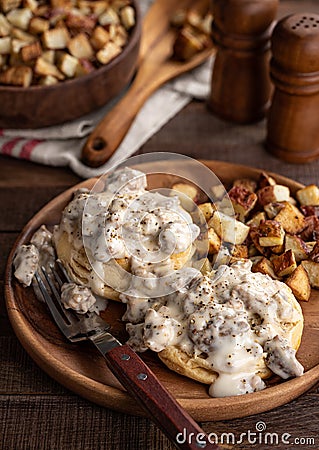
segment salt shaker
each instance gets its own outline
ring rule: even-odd
[[[263,118],[270,104],[270,98],[272,89],[269,74],[270,46],[270,38],[274,25],[279,0],[214,0],[212,9],[214,19],[212,27],[213,38],[217,48],[217,52],[212,75],[211,92],[208,101],[208,107],[217,115],[225,119],[238,123],[248,123],[257,121]]]
[[[299,163],[309,162],[319,157],[319,15],[307,13],[291,15],[281,20],[275,28],[272,38],[272,47],[273,57],[271,61],[271,75],[275,88],[274,96],[268,117],[266,147],[271,153],[288,162]]]

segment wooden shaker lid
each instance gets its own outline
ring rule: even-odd
[[[264,33],[273,21],[276,15],[279,0],[213,0],[213,7],[214,23],[223,33],[233,35],[243,35],[252,36]]]
[[[297,74],[319,72],[319,15],[311,13],[304,13],[289,16],[278,22],[273,32],[272,39],[272,46],[273,62],[278,66],[282,67],[285,71]]]

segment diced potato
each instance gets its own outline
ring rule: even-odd
[[[212,203],[208,202],[198,205],[198,207],[201,212],[205,218],[206,221],[208,222],[212,216],[215,210],[215,209]]]
[[[8,20],[12,25],[17,27],[23,30],[27,30],[29,25],[29,23],[32,17],[32,12],[27,8],[23,8],[19,9],[14,9],[10,11],[7,15]]]
[[[135,24],[135,11],[133,7],[131,6],[126,6],[120,10],[120,13],[121,21],[124,26],[126,30],[130,30]]]
[[[273,186],[277,184],[275,180],[265,172],[262,172],[260,175],[258,183],[259,187],[259,188],[263,188],[269,186]]]
[[[209,254],[214,254],[219,252],[221,245],[221,240],[220,238],[213,228],[209,228],[208,231],[209,251],[208,249]]]
[[[42,49],[39,41],[36,41],[36,42],[29,44],[25,46],[21,49],[21,56],[23,61],[26,62],[33,60],[37,58],[41,55],[42,51]]]
[[[318,206],[319,206],[319,187],[313,184],[311,185],[304,187],[306,188],[301,189],[296,192],[296,196],[298,200],[301,205]]]
[[[309,259],[314,262],[319,263],[319,241],[318,241],[313,248],[309,256]]]
[[[10,23],[3,14],[0,13],[0,37],[5,37],[10,35],[10,33],[12,26]]]
[[[265,212],[257,212],[247,223],[246,221],[246,225],[251,226],[249,227],[256,226],[258,227],[261,222],[266,220],[266,216]]]
[[[70,36],[66,28],[56,28],[45,31],[42,38],[44,44],[47,49],[62,49],[66,48],[71,41],[70,40]]]
[[[170,19],[170,24],[174,27],[178,28],[182,27],[185,23],[187,16],[187,11],[184,9],[178,9],[174,11],[173,14]]]
[[[307,272],[311,287],[318,289],[319,289],[319,263],[314,262],[312,261],[306,260],[301,262],[301,263],[303,267],[306,271]]]
[[[287,233],[285,236],[285,251],[290,250],[292,250],[294,254],[297,263],[308,258],[309,251],[307,246],[305,242],[299,237],[295,235],[291,235]]]
[[[255,192],[257,188],[257,183],[253,179],[245,178],[241,178],[243,179],[238,179],[234,181],[233,186],[238,186],[242,187],[251,192]]]
[[[94,30],[91,36],[90,41],[92,45],[95,50],[100,50],[109,40],[110,39],[109,34],[103,27],[99,26],[97,26]]]
[[[30,43],[35,42],[37,38],[33,35],[28,32],[25,31],[15,27],[13,27],[10,34],[12,38],[15,38],[27,42],[25,43]]]
[[[277,255],[282,254],[285,250],[284,244],[279,245],[270,247],[272,253],[276,254]]]
[[[78,64],[78,59],[66,53],[64,54],[63,54],[59,62],[58,66],[61,72],[69,78],[71,78],[75,76],[76,69]]]
[[[286,201],[288,201],[290,197],[289,187],[277,184],[276,185],[272,185],[264,187],[257,191],[258,198],[259,202],[262,206],[266,205],[270,203]]]
[[[0,10],[1,10],[5,13],[14,9],[16,9],[20,6],[21,2],[21,0],[0,0]]]
[[[82,58],[83,59],[78,60],[78,63],[75,74],[76,77],[85,75],[92,72],[94,69],[94,67],[90,61],[86,59]]]
[[[119,24],[120,22],[119,16],[113,8],[109,7],[108,9],[101,14],[98,18],[99,23],[103,26],[108,25],[115,24]]]
[[[250,228],[241,222],[220,212],[216,211],[208,222],[208,226],[214,228],[214,229],[218,235],[223,241],[235,244],[243,244],[247,237],[249,232]]]
[[[315,241],[319,240],[319,217],[315,216],[308,216],[304,218],[305,225],[303,229],[300,233],[299,236],[305,241]]]
[[[55,65],[50,63],[40,56],[36,61],[35,67],[34,69],[36,74],[44,76],[49,75],[53,76],[59,80],[63,80],[65,77],[59,70]]]
[[[240,221],[244,222],[245,218],[254,207],[257,201],[257,195],[249,190],[241,186],[235,186],[227,193],[232,203],[235,213],[237,214]]]
[[[183,208],[187,210],[187,211],[191,211],[193,210],[195,205],[194,204],[198,198],[199,194],[197,188],[194,186],[189,184],[183,183],[177,183],[172,186],[172,191],[170,192],[170,196],[172,196],[177,195]]]
[[[31,68],[26,66],[18,66],[16,67],[12,67],[3,72],[0,73],[0,83],[8,85],[13,85],[17,86],[28,87],[31,85],[33,76]]]
[[[41,56],[46,61],[52,64],[54,64],[55,60],[55,54],[56,54],[55,50],[46,50],[48,51],[44,51]]]
[[[23,5],[26,9],[27,8],[33,12],[38,8],[38,4],[37,0],[23,0]]]
[[[308,206],[301,206],[300,209],[302,213],[306,216],[315,216],[319,217],[319,206],[312,206],[306,205]]]
[[[46,75],[48,76],[41,77],[40,80],[40,84],[46,86],[48,86],[56,84],[59,82],[58,79],[50,75]]]
[[[271,203],[264,205],[264,210],[266,213],[269,219],[274,219],[279,212],[284,208],[285,204],[284,202],[280,203],[281,202],[273,202],[275,203]]]
[[[296,234],[300,232],[305,226],[305,218],[301,212],[299,211],[297,207],[288,202],[285,202],[285,205],[275,217],[274,220],[278,221],[286,232],[292,234]]]
[[[7,61],[7,57],[5,55],[1,55],[0,53],[0,68],[2,68],[6,65]]]
[[[117,25],[116,28],[116,33],[114,37],[113,38],[113,42],[120,47],[124,47],[126,44],[128,39],[128,35],[127,32],[123,26],[119,25]]]
[[[272,254],[271,249],[270,247],[265,247],[260,245],[259,242],[260,235],[258,229],[259,228],[253,227],[250,228],[249,237],[252,242],[254,247],[256,248],[258,252],[267,258],[269,258],[271,255]]]
[[[22,41],[18,39],[12,39],[11,42],[11,52],[17,54],[19,54],[20,50],[25,46],[29,44],[28,43],[24,41]]]
[[[302,265],[299,265],[292,273],[285,282],[289,286],[296,298],[300,301],[308,301],[310,297],[311,293],[311,288],[308,275],[306,271]]]
[[[0,55],[6,55],[10,54],[11,50],[11,38],[9,37],[2,37],[4,38],[0,38]]]
[[[48,30],[50,26],[50,25],[49,21],[40,17],[33,17],[30,21],[29,25],[29,29],[30,33],[37,34],[41,34]]]
[[[234,246],[231,252],[231,259],[230,261],[231,263],[236,261],[240,259],[248,259],[248,246],[246,245],[240,244],[242,245],[234,245]]]
[[[71,14],[72,13],[68,14],[67,18],[65,22],[68,29],[73,30],[77,32],[84,32],[90,34],[92,33],[96,24],[96,20],[97,19],[92,16],[79,15]]]
[[[173,50],[174,55],[177,59],[181,60],[186,61],[192,58],[196,54],[201,51],[205,48],[204,44],[202,40],[198,34],[194,32],[194,29],[190,27],[184,27],[179,33],[174,43]]]
[[[273,266],[271,261],[265,257],[261,257],[257,259],[255,263],[253,263],[252,270],[252,272],[259,272],[269,276],[273,279],[279,280],[277,279],[279,279],[277,275],[275,274]]]
[[[317,241],[311,241],[309,242],[305,242],[305,244],[308,250],[309,255],[313,250],[317,243]]]
[[[283,245],[285,233],[281,225],[278,221],[272,220],[267,220],[260,223],[258,228],[259,236],[259,245],[263,247],[268,247],[279,246]]]
[[[293,253],[292,250],[288,250],[282,254],[273,258],[272,261],[273,266],[276,274],[280,277],[282,277],[290,275],[297,267],[296,261]]]
[[[69,41],[68,46],[69,52],[70,50],[71,55],[79,59],[90,59],[92,58],[94,54],[93,49],[87,37],[84,33],[80,33]]]

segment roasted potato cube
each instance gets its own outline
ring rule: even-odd
[[[70,36],[67,29],[65,28],[56,28],[45,31],[42,36],[43,42],[46,48],[51,49],[62,49],[66,48],[71,41],[70,40]]]
[[[250,227],[254,226],[258,227],[261,222],[266,220],[266,216],[265,212],[257,212],[247,223],[246,221],[246,225],[250,226]]]
[[[69,52],[70,50],[71,55],[79,59],[90,59],[92,58],[94,53],[93,49],[87,37],[84,33],[80,33],[69,41],[68,46]]]
[[[219,252],[221,245],[221,240],[220,238],[213,228],[209,228],[208,231],[209,251],[208,249],[209,254],[214,254]]]
[[[101,26],[97,26],[94,30],[91,36],[90,41],[92,45],[95,50],[100,50],[110,39],[109,33],[102,27]]]
[[[258,252],[267,258],[269,258],[272,252],[270,247],[265,247],[260,245],[259,243],[259,239],[260,235],[257,227],[252,227],[250,228],[249,237],[251,241],[252,241],[253,245],[257,250]]]
[[[29,29],[30,33],[35,34],[41,34],[48,30],[50,26],[50,24],[48,20],[38,17],[33,17],[30,21],[29,25]]]
[[[306,205],[308,206],[301,206],[300,209],[302,213],[306,216],[315,216],[319,217],[319,206],[312,206]]]
[[[308,301],[310,297],[311,293],[311,288],[308,275],[306,271],[302,265],[299,265],[292,273],[285,282],[289,286],[296,298],[300,301]]]
[[[33,12],[38,8],[38,4],[37,0],[23,0],[23,5],[26,9],[27,8]]]
[[[27,8],[23,8],[19,9],[14,9],[10,11],[7,15],[8,20],[12,25],[17,27],[23,30],[27,30],[29,25],[29,23],[32,17],[32,12]]]
[[[304,218],[305,225],[304,229],[300,232],[299,236],[305,241],[315,241],[319,240],[319,217],[315,216],[309,216]]]
[[[303,230],[305,226],[305,218],[301,212],[299,211],[297,207],[288,202],[285,202],[285,205],[275,217],[274,220],[278,221],[282,226],[285,231],[290,234],[296,234]]]
[[[259,272],[269,276],[273,279],[279,280],[278,279],[280,278],[275,274],[274,269],[272,263],[270,260],[264,257],[261,257],[257,259],[255,263],[253,263],[252,270],[252,272]]]
[[[231,258],[230,263],[234,262],[240,259],[248,259],[248,246],[243,244],[239,245],[234,245],[231,251]]]
[[[42,51],[42,49],[39,41],[36,41],[36,42],[29,44],[25,46],[21,49],[21,57],[24,62],[28,62],[37,58],[41,55]]]
[[[272,263],[276,274],[280,277],[282,277],[290,275],[297,267],[296,261],[293,253],[292,250],[287,250],[287,251],[280,255],[273,258],[272,259]]]
[[[44,60],[52,64],[54,64],[55,60],[56,52],[53,50],[46,50],[48,51],[44,51],[41,56]]]
[[[4,15],[0,13],[0,37],[5,37],[10,35],[10,33],[12,26],[5,16]]]
[[[48,76],[41,77],[39,82],[40,84],[41,85],[48,86],[56,84],[59,82],[58,79],[50,75],[46,75]]]
[[[95,70],[95,69],[93,65],[89,60],[85,59],[81,58],[83,59],[78,60],[78,63],[75,74],[76,77],[84,75],[90,73]]]
[[[20,6],[21,2],[21,0],[0,0],[0,10],[1,10],[5,13],[14,9],[16,9]]]
[[[205,203],[198,205],[198,207],[205,218],[206,221],[208,222],[212,216],[215,210],[215,209],[212,203],[208,202],[206,203]]]
[[[98,22],[103,26],[114,24],[116,25],[120,23],[120,19],[118,15],[114,9],[110,7],[109,6],[98,18]]]
[[[70,78],[74,77],[78,63],[78,59],[66,53],[61,56],[58,67],[63,74]]]
[[[185,24],[187,16],[187,12],[186,9],[176,9],[170,19],[170,23],[173,27],[180,28]]]
[[[235,212],[238,216],[239,220],[243,222],[245,218],[254,207],[257,201],[257,195],[249,190],[243,187],[239,186],[235,186],[227,193],[232,203]]]
[[[130,30],[135,24],[135,11],[133,7],[131,6],[126,6],[120,10],[120,15],[121,21],[124,26],[126,30]]]
[[[262,172],[259,177],[258,185],[260,189],[269,186],[273,186],[277,184],[274,178],[273,178],[266,173],[267,172]]]
[[[301,205],[312,206],[319,206],[319,187],[313,184],[301,189],[296,192],[296,196],[298,200]]]
[[[213,228],[221,239],[226,242],[236,244],[243,244],[247,237],[249,232],[250,228],[241,222],[220,212],[216,211],[208,222],[208,226]]]
[[[44,76],[50,75],[58,79],[59,80],[63,80],[65,77],[55,65],[50,63],[40,56],[36,61],[34,69],[36,74]]]
[[[272,220],[267,220],[260,223],[258,228],[259,238],[259,245],[263,247],[268,247],[279,246],[284,243],[284,238],[285,234],[283,229],[281,225],[278,221]]]
[[[299,237],[295,235],[291,235],[287,233],[285,236],[285,251],[290,250],[292,250],[294,254],[297,263],[308,258],[309,251],[307,246],[305,242]]]
[[[96,24],[96,18],[91,16],[79,15],[77,15],[70,13],[65,21],[67,28],[72,31],[79,32],[84,32],[90,35],[94,29]]]
[[[194,186],[190,184],[184,183],[175,183],[172,187],[173,192],[171,192],[171,195],[177,195],[177,192],[179,192],[185,196],[189,198],[195,203],[198,199],[199,194],[197,188]]]
[[[11,30],[11,37],[14,38],[21,40],[27,43],[30,43],[35,42],[37,38],[33,35],[32,34],[18,28],[14,27]]]
[[[178,34],[173,46],[173,51],[175,58],[184,61],[191,59],[193,56],[205,48],[205,44],[200,34],[195,32],[194,29],[188,26],[183,28]]]
[[[312,261],[306,260],[301,262],[302,267],[306,270],[310,283],[311,287],[318,289],[319,289],[319,263],[314,262]]]
[[[7,37],[0,38],[0,55],[6,55],[10,54],[11,50],[11,39],[9,36]]]
[[[257,184],[256,181],[253,180],[248,178],[241,178],[243,179],[238,179],[234,181],[233,186],[237,186],[242,187],[251,192],[255,192],[257,188]]]
[[[7,61],[7,57],[5,55],[1,55],[0,53],[0,68],[2,68],[6,65]]]
[[[275,185],[267,186],[258,190],[257,192],[259,203],[263,206],[264,206],[270,203],[280,202],[284,201],[288,201],[290,197],[289,187],[277,184]]]
[[[89,7],[93,15],[99,16],[107,9],[108,5],[108,4],[106,1],[102,0],[95,0],[93,1],[88,1],[87,4]],[[81,3],[83,2],[79,2],[79,6]]]
[[[112,40],[113,40],[114,43],[120,47],[124,47],[126,44],[128,39],[128,35],[127,32],[123,26],[119,25],[117,25],[116,28],[116,33]]]
[[[11,53],[18,54],[20,53],[20,51],[23,47],[28,45],[28,43],[24,41],[22,41],[18,39],[12,39],[11,42]]]
[[[314,246],[309,256],[309,259],[314,262],[319,263],[319,240]]]
[[[273,202],[275,203],[271,203],[264,205],[264,210],[266,213],[269,219],[274,219],[279,212],[285,207],[285,203],[283,201],[282,203],[278,202]]]
[[[208,258],[205,258],[202,263],[202,266],[200,268],[200,272],[204,275],[209,274],[212,270],[212,266]]]
[[[24,87],[28,87],[31,85],[33,76],[32,69],[29,67],[20,65],[16,67],[12,67],[1,73],[0,74],[0,83],[8,85],[20,86]]]

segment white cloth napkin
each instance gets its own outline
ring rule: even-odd
[[[106,113],[115,104],[117,98],[101,109],[81,118],[65,124],[36,130],[0,129],[0,153],[14,157],[33,161],[37,163],[54,166],[69,166],[75,173],[84,178],[100,175],[116,164],[131,156],[156,132],[194,98],[205,100],[209,94],[212,59],[201,66],[185,74],[166,84],[151,96],[140,111],[126,136],[117,150],[107,163],[97,169],[89,168],[80,161],[81,150],[88,136]],[[141,4],[143,13],[147,8],[151,0],[142,0]]]

